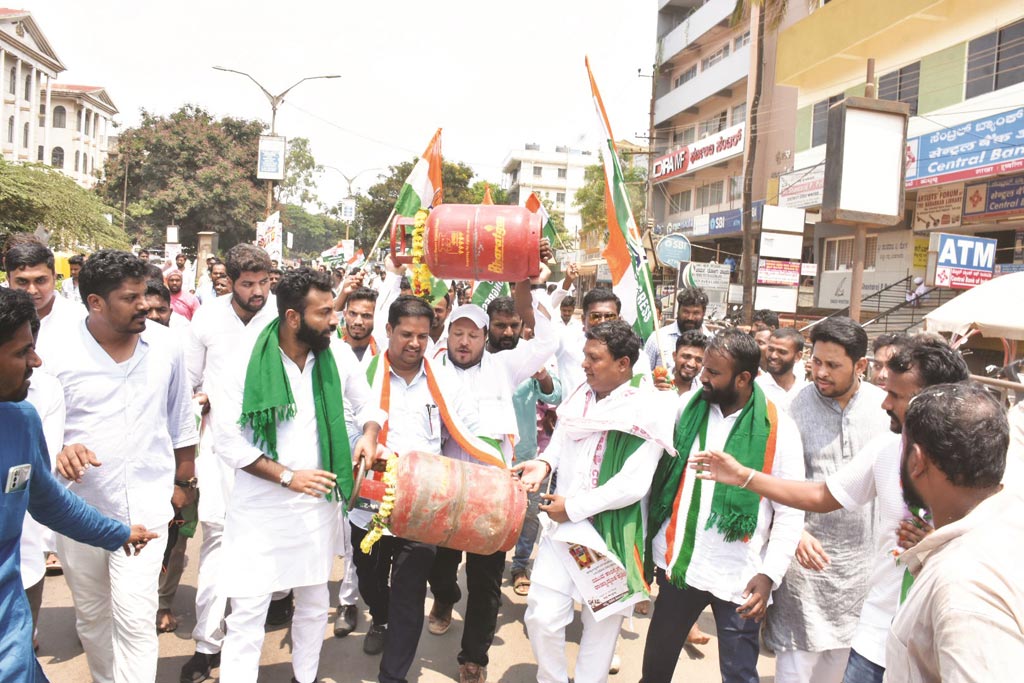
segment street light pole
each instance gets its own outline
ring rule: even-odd
[[[357,178],[364,173],[372,171],[381,171],[381,168],[372,168],[364,169],[351,176],[347,175],[339,168],[329,165],[324,165],[323,167],[334,171],[340,174],[345,180],[347,184],[347,192],[346,199],[350,199],[353,197],[352,190],[352,185],[356,178]],[[345,221],[346,230],[345,239],[349,240],[349,233],[352,221]]]
[[[295,87],[308,80],[340,78],[340,75],[325,75],[304,77],[277,95],[272,94],[250,74],[240,71],[219,66],[212,66],[215,70],[243,75],[253,82],[267,98],[271,105],[272,113],[270,132],[270,136],[276,136],[276,117],[278,108],[284,101],[284,97]],[[267,180],[266,218],[271,215],[273,207],[273,180]]]

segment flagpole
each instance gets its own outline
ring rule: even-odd
[[[375,242],[369,251],[363,266],[364,271],[368,269],[370,263],[394,216],[396,211],[396,207],[393,207],[389,216],[377,237]]]

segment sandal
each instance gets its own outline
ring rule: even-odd
[[[512,575],[513,591],[516,595],[524,597],[528,595],[531,583],[530,580],[525,572],[518,572]]]
[[[61,563],[56,553],[50,552],[46,554],[45,572],[47,576],[52,576],[61,575],[63,572]]]
[[[159,609],[156,614],[156,627],[157,633],[167,633],[176,631],[178,624],[176,617],[170,609]]]

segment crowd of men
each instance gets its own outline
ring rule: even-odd
[[[410,295],[402,271],[280,269],[261,248],[243,243],[208,261],[201,277],[183,254],[161,269],[146,254],[107,250],[69,259],[71,275],[57,287],[54,254],[31,237],[7,243],[0,303],[0,473],[6,478],[0,522],[0,681],[46,681],[32,650],[48,561],[62,569],[74,601],[76,629],[96,683],[154,682],[159,654],[157,633],[178,628],[173,603],[189,539],[200,533],[194,652],[179,672],[182,683],[256,681],[266,624],[291,623],[293,681],[318,681],[320,656],[331,615],[328,580],[339,557],[344,569],[331,629],[338,638],[357,630],[360,597],[371,614],[361,649],[379,660],[380,683],[404,683],[416,659],[421,630],[443,636],[463,595],[456,576],[465,565],[464,629],[450,669],[464,683],[486,681],[507,564],[511,590],[527,599],[525,623],[540,682],[602,682],[619,668],[616,645],[625,616],[650,613],[641,681],[672,681],[684,643],[708,642],[695,623],[705,608],[713,611],[722,681],[752,683],[762,646],[774,653],[779,683],[862,683],[888,681],[1011,681],[1024,652],[1024,566],[1013,550],[1024,508],[1016,471],[1024,444],[1024,411],[1006,408],[971,380],[963,357],[936,335],[885,335],[872,341],[857,322],[837,315],[820,321],[805,334],[758,310],[751,331],[708,329],[708,297],[692,287],[678,292],[674,317],[644,343],[620,316],[622,303],[612,291],[598,287],[575,299],[576,267],[554,284],[548,269],[479,307],[458,286],[434,303]],[[388,458],[414,450],[508,471],[529,494],[526,515],[513,554],[462,552],[388,534],[365,550],[374,515],[360,506],[346,514],[356,464],[377,471]],[[579,603],[583,627],[578,654],[570,668],[565,636]],[[601,582],[584,569],[604,562]],[[541,262],[553,256],[542,240]]]

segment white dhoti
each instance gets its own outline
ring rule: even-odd
[[[340,554],[344,562],[344,573],[338,589],[338,604],[342,607],[356,604],[358,596],[357,578],[353,558],[353,551],[351,539],[351,527],[346,519],[342,519],[339,527]]]

